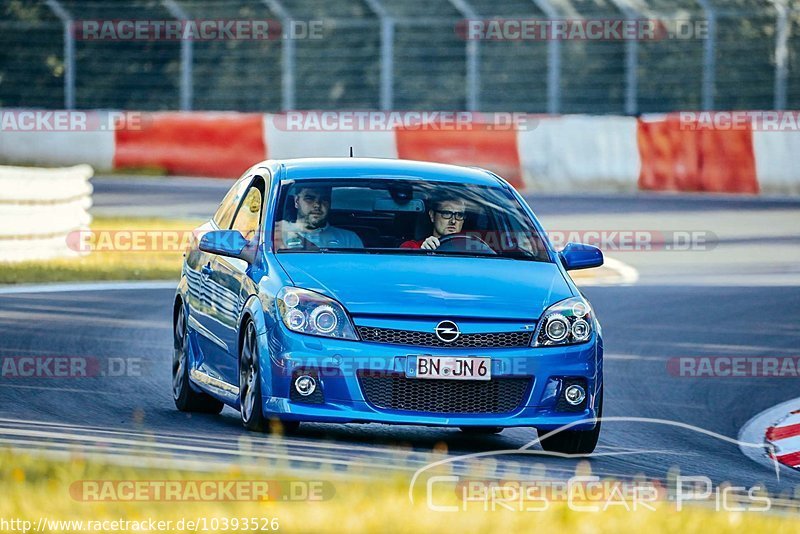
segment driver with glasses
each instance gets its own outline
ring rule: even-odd
[[[421,240],[408,240],[401,244],[400,248],[435,250],[440,246],[440,237],[461,233],[466,213],[466,205],[463,199],[450,195],[438,197],[432,200],[428,215],[432,223],[432,235]]]

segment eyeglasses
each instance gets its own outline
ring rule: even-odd
[[[455,218],[455,220],[459,221],[463,221],[465,217],[465,212],[456,212],[448,210],[435,210],[435,212],[439,214],[442,218],[447,219],[451,219]]]

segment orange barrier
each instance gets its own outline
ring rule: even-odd
[[[161,169],[170,174],[221,177],[237,177],[249,167],[266,158],[266,149],[262,126],[263,114],[191,112],[170,113],[150,113],[143,116],[141,129],[125,129],[116,131],[114,163],[114,169],[137,168],[150,168]]]
[[[705,129],[695,121],[681,121],[677,113],[652,119],[640,118],[638,124],[637,138],[641,161],[641,170],[639,178],[639,189],[648,190],[747,193],[759,193],[751,129],[717,130]]]
[[[430,130],[396,129],[396,138],[398,157],[402,159],[420,160],[471,166],[479,166],[493,171],[510,182],[516,188],[523,188],[519,155],[517,147],[517,132],[513,130],[491,130],[491,125],[474,125],[472,130],[461,131],[453,130]]]

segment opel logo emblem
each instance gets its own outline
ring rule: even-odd
[[[457,325],[451,321],[445,320],[438,323],[435,329],[435,334],[438,339],[444,342],[449,343],[454,342],[459,337],[461,333]]]

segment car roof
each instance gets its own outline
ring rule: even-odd
[[[378,158],[354,158],[340,157],[338,158],[312,158],[277,160],[272,160],[271,163],[279,165],[283,168],[283,179],[297,180],[327,178],[361,178],[380,179],[409,178],[430,181],[491,186],[501,186],[502,182],[492,173],[484,169],[437,163],[398,159]]]

